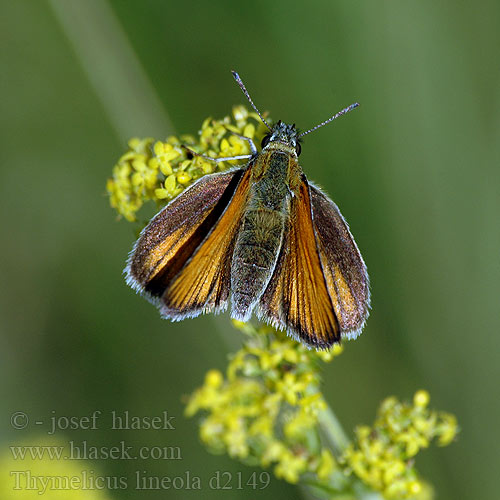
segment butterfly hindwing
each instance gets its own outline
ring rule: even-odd
[[[360,253],[347,225],[338,208],[332,201],[315,186],[310,185],[311,199],[314,229],[321,262],[328,289],[335,311],[342,335],[348,338],[354,338],[360,333],[368,315],[370,301],[369,280],[366,268]]]
[[[279,327],[284,328],[291,334],[309,345],[319,348],[327,348],[340,340],[340,330],[324,276],[316,242],[312,219],[310,195],[308,184],[304,177],[300,185],[299,193],[290,199],[290,215],[279,258],[272,278],[260,301],[260,316]]]

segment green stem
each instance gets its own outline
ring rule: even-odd
[[[335,414],[329,405],[324,410],[319,413],[318,418],[320,427],[334,453],[337,457],[341,456],[350,443],[349,439],[346,434]],[[383,496],[379,493],[368,490],[362,482],[356,481],[355,482],[352,487],[355,494],[355,498],[359,500],[383,500]]]
[[[50,0],[50,4],[77,56],[90,83],[93,87],[121,143],[125,143],[131,136],[144,136],[162,137],[170,134],[173,129],[168,116],[148,76],[133,49],[128,37],[108,0],[90,0],[80,1]]]
[[[342,454],[349,444],[349,440],[339,421],[330,406],[327,406],[327,408],[321,411],[318,416],[320,427],[324,434],[328,442],[337,456]]]

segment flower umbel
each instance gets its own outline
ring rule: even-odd
[[[230,360],[226,375],[214,370],[208,372],[203,386],[190,397],[185,414],[191,416],[203,409],[207,413],[200,423],[200,435],[203,442],[214,452],[224,452],[249,464],[265,467],[273,466],[276,476],[295,484],[304,474],[322,480],[328,478],[337,466],[336,461],[329,449],[322,444],[318,424],[318,413],[326,408],[326,403],[320,391],[320,360],[329,361],[342,352],[342,347],[337,345],[329,352],[317,352],[308,348],[267,326],[256,328],[251,325],[234,321],[235,326],[246,333],[246,343]]]
[[[347,449],[343,456],[343,462],[347,465],[347,470],[352,472],[375,490],[382,492],[387,499],[413,498],[425,489],[424,483],[420,480],[414,465],[414,456],[423,448],[427,448],[433,439],[437,439],[440,446],[448,445],[456,436],[458,429],[455,417],[447,413],[434,411],[428,408],[429,394],[423,390],[418,390],[414,396],[412,404],[399,402],[394,396],[384,400],[379,408],[378,415],[373,427],[361,426],[356,429],[356,439]]]
[[[361,426],[356,429],[354,443],[336,443],[336,456],[327,445],[323,437],[339,435],[338,429],[328,428],[337,424],[321,417],[328,407],[320,391],[320,378],[321,361],[330,361],[343,351],[339,345],[327,353],[310,350],[268,326],[256,328],[249,324],[233,321],[234,325],[246,335],[243,347],[231,357],[225,376],[219,371],[212,370],[207,373],[204,384],[188,400],[186,415],[191,416],[201,411],[200,437],[210,450],[217,453],[225,453],[247,464],[273,468],[275,476],[291,483],[304,482],[318,492],[327,492],[329,496],[344,495],[353,490],[379,492],[380,498],[395,499],[411,498],[425,500],[432,498],[432,489],[420,479],[414,464],[414,458],[420,449],[428,446],[433,438],[441,445],[449,444],[456,436],[457,426],[455,418],[449,414],[428,409],[429,395],[425,390],[416,391],[412,404],[399,402],[395,397],[386,398],[381,405],[373,427]]]
[[[175,197],[196,180],[204,175],[227,169],[233,162],[225,162],[215,163],[197,156],[191,157],[182,146],[186,146],[197,153],[216,158],[248,154],[250,152],[248,142],[231,133],[232,132],[260,141],[267,129],[258,116],[250,112],[243,106],[234,106],[231,117],[227,116],[221,120],[205,119],[197,138],[191,135],[171,136],[164,141],[156,141],[152,138],[133,138],[128,142],[129,149],[118,161],[113,170],[113,175],[108,181],[106,187],[110,197],[110,204],[122,216],[131,221],[135,221],[139,210],[145,202],[152,200],[160,207]]]

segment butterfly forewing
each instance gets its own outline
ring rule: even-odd
[[[211,231],[199,246],[185,265],[168,286],[162,297],[161,311],[165,316],[178,319],[187,316],[195,316],[203,312],[226,309],[230,289],[230,274],[232,257],[235,241],[235,237],[239,228],[248,197],[250,182],[250,171],[248,168],[243,174],[236,190],[226,209]]]
[[[233,196],[243,175],[243,170],[236,170],[203,177],[171,202],[157,214],[142,232],[130,255],[126,269],[127,281],[133,288],[142,293],[155,304],[159,306],[159,300],[173,279],[183,267],[213,228],[224,212]]]

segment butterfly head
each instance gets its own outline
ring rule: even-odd
[[[261,145],[263,149],[267,148],[274,143],[278,143],[278,145],[284,145],[289,147],[295,152],[296,156],[299,156],[301,151],[301,145],[299,141],[299,135],[294,123],[292,125],[284,123],[280,120],[272,126],[269,133],[264,136]]]

